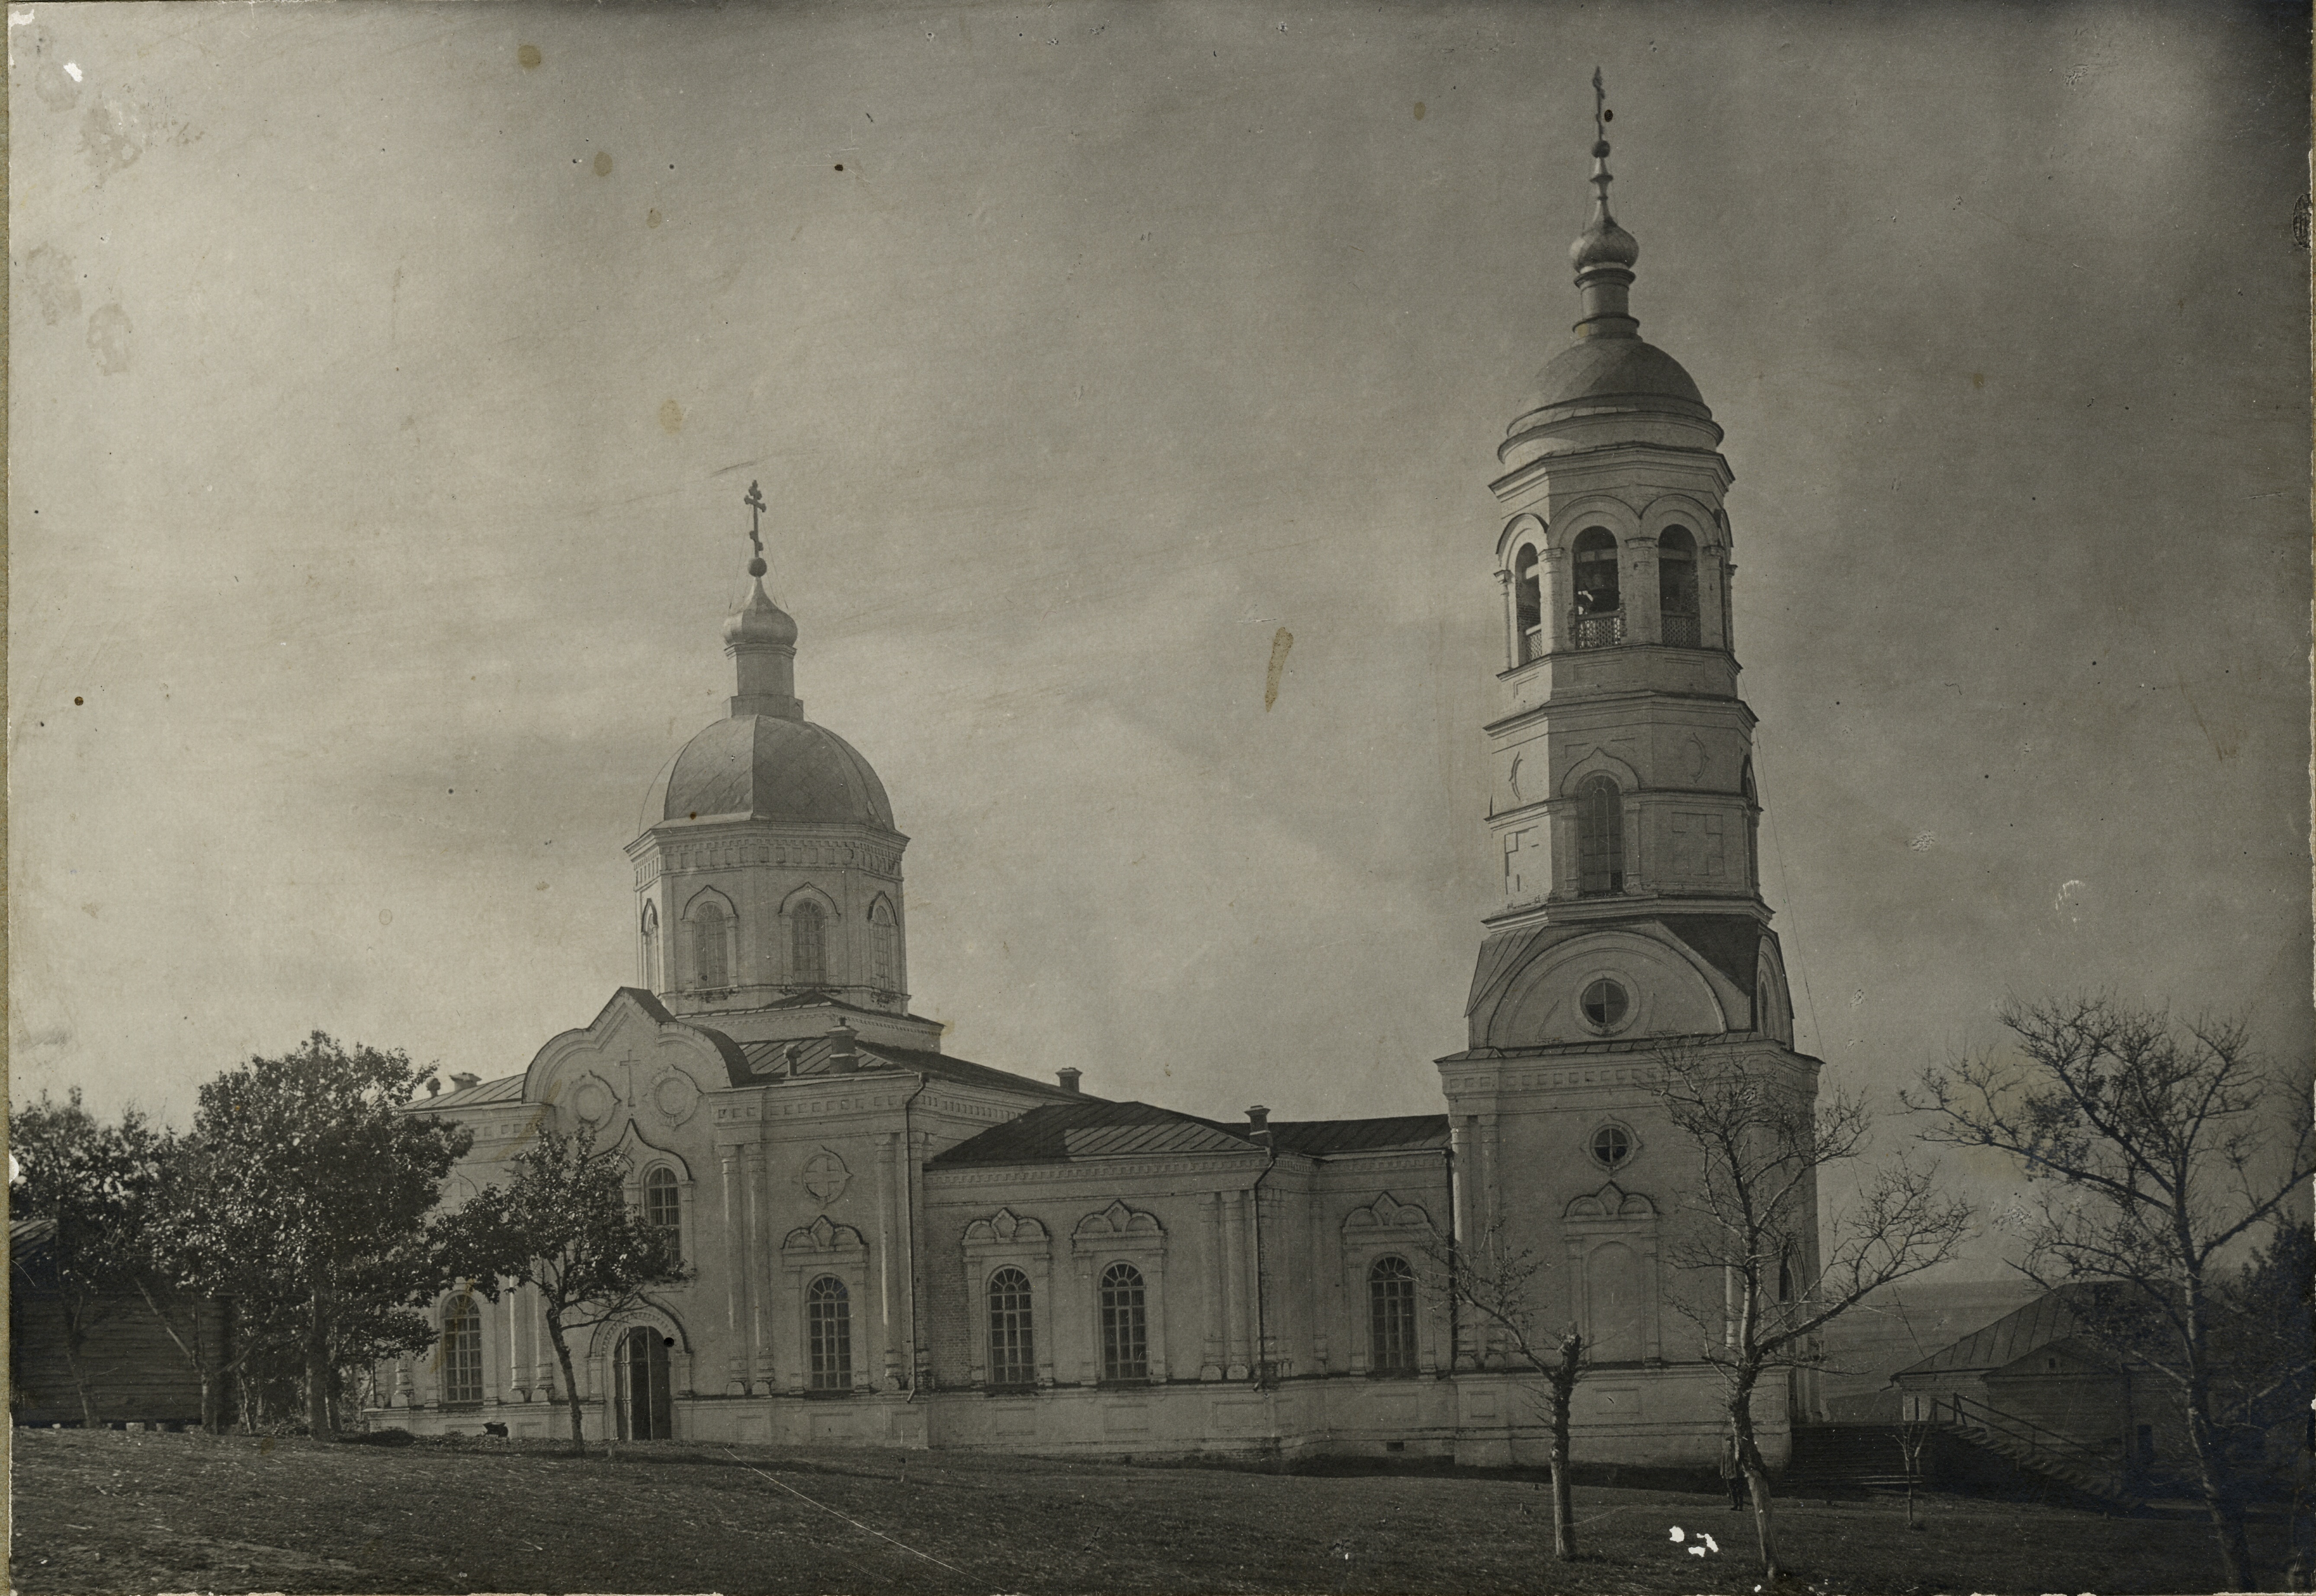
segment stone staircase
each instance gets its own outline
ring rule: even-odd
[[[1920,1449],[1914,1486],[2006,1497],[2032,1497],[2111,1511],[2135,1509],[2141,1502],[2120,1463],[1998,1410],[1970,1411],[1975,1404],[1958,1412],[1944,1409]],[[1887,1423],[1831,1423],[1795,1426],[1790,1462],[1774,1485],[1779,1494],[1833,1496],[1904,1493],[1910,1485],[1902,1426]]]

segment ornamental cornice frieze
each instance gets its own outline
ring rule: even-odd
[[[751,867],[815,869],[855,869],[886,880],[898,881],[903,849],[876,842],[835,840],[788,840],[744,836],[729,836],[663,841],[637,856],[636,864],[639,886],[662,875]]]

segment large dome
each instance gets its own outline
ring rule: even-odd
[[[1677,361],[1664,352],[1635,337],[1607,336],[1582,339],[1545,363],[1519,403],[1510,432],[1523,432],[1545,422],[1601,413],[1652,413],[1674,415],[1710,422],[1711,415],[1696,383]]]
[[[860,823],[894,829],[893,816],[883,784],[867,761],[838,735],[813,723],[771,716],[741,714],[715,723],[694,737],[677,757],[667,783],[663,818],[671,821],[734,816],[762,819]]]

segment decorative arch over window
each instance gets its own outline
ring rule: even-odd
[[[1411,1260],[1440,1242],[1426,1209],[1386,1191],[1345,1216],[1340,1233],[1342,1288],[1339,1313],[1322,1317],[1333,1319],[1335,1344],[1344,1347],[1353,1374],[1429,1372],[1438,1369],[1444,1334],[1436,1315],[1424,1307]],[[1403,1314],[1396,1285],[1390,1287],[1394,1358],[1403,1351],[1403,1361],[1378,1362],[1378,1270],[1394,1279],[1399,1268],[1407,1269]],[[1328,1340],[1323,1324],[1317,1353],[1323,1359],[1328,1355]]]
[[[880,894],[869,907],[868,919],[873,978],[874,984],[879,991],[893,991],[898,987],[898,940],[896,917],[889,899]]]
[[[1607,896],[1622,892],[1625,885],[1624,823],[1621,790],[1614,779],[1602,773],[1584,780],[1577,793],[1579,889],[1581,896]]]
[[[1382,1375],[1413,1374],[1417,1369],[1416,1276],[1406,1259],[1395,1253],[1376,1259],[1367,1270],[1367,1292],[1369,1325],[1368,1361],[1370,1372]]]
[[[1619,552],[1616,535],[1604,527],[1592,526],[1580,532],[1572,546],[1572,643],[1580,648],[1613,645],[1624,641]]]
[[[851,1303],[867,1300],[868,1247],[859,1230],[832,1220],[824,1213],[807,1226],[790,1230],[779,1247],[793,1328],[786,1338],[774,1337],[790,1390],[829,1393],[853,1389],[867,1383],[864,1371],[860,1371],[851,1348]]]
[[[964,1233],[966,1303],[983,1302],[986,1311],[972,1319],[972,1381],[976,1384],[1020,1386],[1053,1384],[1054,1377],[1050,1348],[1031,1331],[1031,1304],[1042,1301],[1050,1315],[1052,1238],[1046,1226],[1035,1217],[1019,1215],[1002,1207],[993,1215],[968,1224]],[[1008,1286],[1020,1296],[1018,1322],[1002,1319],[996,1282],[1004,1275],[1019,1283]],[[1018,1331],[1018,1344],[1007,1338]]]
[[[1623,1189],[1612,1179],[1596,1191],[1574,1198],[1564,1211],[1565,1241],[1577,1292],[1578,1318],[1596,1361],[1606,1364],[1654,1361],[1661,1358],[1659,1306],[1659,1211],[1649,1197]]]
[[[1677,524],[1668,527],[1659,538],[1658,561],[1660,609],[1662,642],[1673,646],[1696,647],[1701,645],[1701,618],[1698,584],[1697,544],[1687,527]]]
[[[705,888],[693,898],[685,912],[691,987],[716,991],[734,985],[737,917],[728,899],[713,888]]]
[[[1093,1352],[1082,1368],[1083,1383],[1120,1379],[1163,1383],[1167,1377],[1164,1331],[1165,1235],[1156,1217],[1118,1201],[1082,1218],[1073,1231],[1072,1249],[1076,1269],[1094,1314],[1088,1343]]]
[[[658,911],[655,904],[646,901],[640,918],[640,963],[639,984],[646,989],[655,993],[663,990],[660,954],[660,930]]]

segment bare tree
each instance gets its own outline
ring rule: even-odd
[[[1430,1284],[1471,1315],[1490,1360],[1529,1370],[1544,1378],[1544,1387],[1528,1393],[1551,1423],[1550,1458],[1554,1556],[1565,1561],[1576,1556],[1570,1464],[1570,1418],[1572,1395],[1588,1365],[1584,1339],[1572,1321],[1553,1322],[1542,1315],[1537,1302],[1551,1262],[1534,1248],[1513,1244],[1500,1215],[1468,1239],[1456,1240],[1435,1232],[1425,1246]]]
[[[1656,1088],[1664,1112],[1701,1154],[1693,1181],[1679,1198],[1686,1220],[1664,1253],[1674,1267],[1722,1277],[1719,1304],[1678,1295],[1674,1306],[1697,1326],[1702,1358],[1722,1374],[1739,1461],[1747,1477],[1762,1564],[1769,1580],[1781,1576],[1766,1468],[1755,1438],[1750,1402],[1766,1373],[1822,1366],[1821,1330],[1875,1290],[1950,1259],[1971,1225],[1969,1205],[1937,1195],[1933,1171],[1897,1160],[1874,1171],[1851,1208],[1817,1223],[1819,1172],[1865,1155],[1874,1118],[1863,1101],[1841,1093],[1819,1101],[1809,1066],[1719,1048],[1676,1046],[1659,1052]]]
[[[2287,1081],[2256,1057],[2240,1020],[2183,1021],[2098,997],[2005,1007],[2000,1018],[2017,1039],[2011,1049],[1926,1070],[1909,1104],[1936,1117],[1929,1139],[2010,1153],[2042,1192],[2026,1217],[2026,1273],[2041,1286],[2082,1285],[2071,1299],[2086,1335],[2169,1384],[2180,1406],[2231,1589],[2254,1589],[2239,1469],[2241,1435],[2308,1363],[2307,1332],[2276,1338],[2250,1306],[2259,1271],[2240,1267],[2247,1255],[2286,1221],[2285,1207],[2315,1172],[2307,1079]]]

